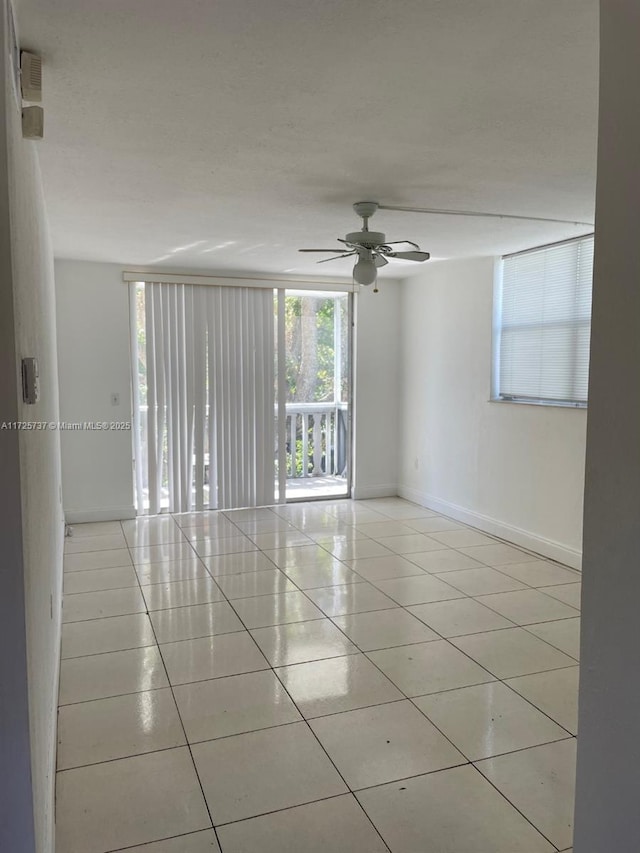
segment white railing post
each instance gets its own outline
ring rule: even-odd
[[[289,421],[290,449],[291,468],[290,477],[295,479],[297,470],[297,413],[291,413],[288,417]]]
[[[312,475],[316,477],[322,476],[322,426],[321,428],[323,413],[317,412],[313,414],[313,464]]]

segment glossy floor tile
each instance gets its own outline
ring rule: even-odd
[[[466,529],[464,524],[445,517],[437,515],[429,518],[419,519],[410,519],[403,522],[412,529],[422,533],[429,534],[443,531],[456,530],[461,530]]]
[[[217,830],[226,853],[283,853],[290,851],[311,853],[388,853],[388,849],[354,797],[350,795],[343,795],[224,826]]]
[[[214,830],[211,829],[187,834],[157,842],[126,848],[126,853],[221,853]],[[115,851],[115,853],[121,853],[121,851]]]
[[[149,563],[171,561],[193,558],[195,552],[190,543],[186,541],[182,541],[177,543],[170,543],[154,544],[142,546],[130,547],[131,558],[135,566]]]
[[[351,568],[367,581],[374,582],[378,580],[398,578],[414,575],[420,575],[425,574],[421,568],[401,555],[392,555],[388,556],[364,558],[347,562]]]
[[[498,678],[502,679],[575,665],[573,659],[521,628],[514,628],[453,638],[451,642]]]
[[[366,581],[360,583],[307,590],[307,595],[327,616],[334,617],[363,612],[382,610],[396,607],[397,603]]]
[[[310,590],[325,587],[342,585],[362,582],[364,578],[343,563],[337,560],[323,565],[288,566],[281,571],[299,588],[303,590]]]
[[[232,605],[246,627],[251,629],[323,618],[323,614],[303,592],[295,591],[281,593],[273,595],[261,595],[256,597],[233,599]]]
[[[519,563],[537,560],[537,556],[520,550],[512,546],[503,544],[486,544],[477,546],[465,547],[460,547],[461,552],[489,566],[498,566],[511,563]]]
[[[570,583],[574,583],[580,580],[580,573],[549,561],[537,560],[519,564],[505,564],[501,571],[533,587],[540,587]]]
[[[240,631],[244,631],[244,626],[230,604],[224,601],[152,611],[150,617],[158,643],[168,643]]]
[[[156,526],[140,526],[124,530],[126,542],[129,547],[138,547],[178,543],[184,542],[186,537],[183,531],[175,523]]]
[[[151,585],[182,581],[202,577],[208,577],[209,573],[201,560],[194,555],[189,558],[173,561],[168,561],[157,563],[150,563],[136,566],[135,570],[141,585]]]
[[[336,557],[341,560],[347,561],[372,557],[389,555],[395,553],[379,542],[371,539],[356,539],[358,540],[336,542],[331,548],[331,553]]]
[[[561,601],[575,608],[579,609],[581,605],[581,583],[571,583],[569,584],[549,586],[540,588],[540,591]]]
[[[435,574],[472,568],[478,568],[482,566],[482,563],[454,549],[448,549],[412,554],[407,556],[407,559],[431,574]]]
[[[445,638],[512,627],[513,623],[487,607],[468,597],[458,599],[441,601],[414,605],[407,608],[411,613],[439,634]]]
[[[506,680],[506,684],[521,695],[572,734],[577,734],[578,710],[579,666],[565,668]]]
[[[253,541],[244,535],[237,535],[229,537],[211,537],[197,538],[191,541],[191,545],[196,553],[201,557],[212,556],[254,551],[258,549]]]
[[[466,763],[466,759],[411,702],[405,700],[311,720],[311,727],[351,789],[355,790]]]
[[[357,653],[358,650],[338,628],[328,619],[315,620],[256,629],[251,632],[254,639],[271,665],[275,667]]]
[[[72,525],[73,537],[76,538],[87,536],[122,534],[122,522],[116,521],[110,521],[108,522],[89,522],[74,524]]]
[[[72,572],[85,570],[126,566],[132,565],[132,561],[129,550],[125,548],[117,548],[119,549],[97,551],[74,554],[65,554],[63,564],[64,572]]]
[[[339,529],[335,529],[330,533],[326,530],[319,533],[313,533],[309,534],[311,540],[332,554],[342,549],[348,544],[352,543],[357,540],[361,541],[364,540],[372,541],[363,533],[354,527],[341,525]]]
[[[266,669],[268,665],[249,633],[245,631],[163,644],[160,648],[169,679],[172,685],[176,685]]]
[[[414,703],[468,759],[474,761],[488,757],[566,738],[568,733],[503,683],[496,682],[415,698]]]
[[[404,577],[395,579],[375,581],[377,587],[397,603],[404,606],[437,601],[461,598],[465,595],[448,583],[428,574],[420,576]]]
[[[154,633],[149,617],[146,612],[81,622],[63,623],[62,631],[61,658],[65,659],[155,645]]]
[[[573,842],[573,807],[575,784],[576,741],[572,738],[561,742],[546,745],[479,762],[477,767],[506,798],[542,833],[561,851]]]
[[[414,532],[407,535],[383,537],[376,537],[376,541],[388,549],[393,553],[400,554],[406,554],[419,553],[439,550],[443,547],[438,541],[420,533]]]
[[[290,530],[282,530],[269,532],[253,533],[247,534],[252,541],[262,550],[271,549],[278,549],[291,546],[306,545],[312,544],[312,539],[300,531],[294,529]]]
[[[580,614],[577,610],[535,589],[478,596],[476,600],[519,625],[526,625],[575,617]]]
[[[296,585],[280,570],[274,568],[272,571],[251,572],[218,577],[217,584],[229,600],[294,591],[298,591]]]
[[[130,588],[116,589],[64,595],[62,618],[63,623],[90,620],[122,615],[145,612],[147,608],[139,588]]]
[[[334,558],[327,550],[316,544],[265,550],[264,553],[277,567],[284,569],[288,567],[295,567],[309,565],[332,565]]]
[[[181,685],[175,688],[175,697],[189,742],[194,743],[267,728],[299,721],[301,716],[281,682],[272,671],[262,671]]]
[[[461,529],[463,530],[443,531],[437,531],[432,534],[432,538],[437,541],[448,547],[456,548],[480,545],[491,545],[495,544],[495,540],[490,537],[471,529]]]
[[[86,571],[65,573],[63,583],[63,591],[65,595],[114,589],[129,588],[137,588],[139,584],[138,577],[133,567],[120,567],[116,568],[98,569]]]
[[[383,520],[375,522],[357,523],[356,529],[361,532],[367,537],[377,539],[381,537],[385,537],[403,535],[410,535],[415,533],[415,529],[399,521],[384,521]]]
[[[112,652],[63,660],[61,664],[59,699],[60,705],[64,705],[131,693],[139,692],[169,686],[163,663],[157,646],[146,647]]]
[[[131,547],[184,541],[184,536],[179,526],[172,516],[164,516],[142,517],[121,522],[123,531],[127,544]]]
[[[58,722],[58,770],[101,762],[184,745],[186,741],[171,689],[159,689],[90,701],[61,707]]]
[[[220,601],[224,600],[224,595],[214,580],[210,577],[201,577],[161,584],[143,585],[142,592],[149,611],[168,609]]]
[[[192,749],[195,763],[215,826],[345,793],[348,789],[329,759],[305,723],[294,723],[289,725],[220,739],[194,745]]]
[[[571,618],[561,620],[527,625],[527,630],[534,634],[565,653],[578,660],[580,655],[580,618]]]
[[[465,766],[421,776],[359,792],[358,799],[393,853],[425,853],[432,850],[438,853],[553,853],[554,847],[487,781],[473,767]]]
[[[72,537],[66,537],[64,541],[64,554],[70,554],[115,549],[119,549],[128,547],[122,532],[111,534],[90,536]]]
[[[474,596],[526,589],[526,585],[499,571],[489,567],[480,567],[476,568],[464,569],[455,572],[433,573],[436,577],[449,584],[468,596]]]
[[[102,853],[210,827],[211,823],[188,748],[181,747],[60,772],[57,777],[57,802],[56,847],[65,853]]]
[[[403,699],[403,694],[363,655],[347,655],[340,657],[293,665],[276,669],[277,675],[300,711],[306,719]]]
[[[370,652],[368,656],[407,696],[412,697],[493,681],[495,677],[446,641],[436,641]]]
[[[351,640],[364,651],[370,651],[440,639],[440,637],[403,608],[396,607],[387,610],[346,615],[331,619],[343,632]]]
[[[270,571],[274,569],[275,563],[271,560],[261,551],[252,551],[232,554],[207,557],[202,558],[203,563],[212,576],[243,573],[268,570]]]
[[[550,853],[571,847],[572,774],[577,723],[580,574],[397,497],[361,501],[335,500],[220,512],[206,511],[77,526],[66,542],[59,710],[57,796],[57,853],[412,853]]]

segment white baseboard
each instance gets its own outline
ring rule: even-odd
[[[397,491],[398,495],[427,508],[465,523],[487,533],[575,569],[581,570],[582,552],[562,544],[492,518],[406,486],[400,485]]]
[[[132,519],[136,517],[136,511],[134,506],[125,506],[123,507],[110,507],[106,508],[82,510],[70,509],[65,511],[65,520],[67,524],[92,522],[113,521]]]
[[[352,498],[355,500],[363,500],[373,498],[396,496],[398,493],[396,484],[375,484],[373,485],[360,487],[356,485],[353,487]]]

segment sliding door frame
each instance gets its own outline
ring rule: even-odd
[[[286,397],[286,393],[281,393],[286,384],[285,379],[286,374],[285,359],[280,357],[281,350],[280,333],[280,323],[282,323],[282,344],[284,348],[284,307],[287,290],[300,290],[298,285],[290,288],[279,290],[278,297],[278,444],[279,452],[279,503],[293,504],[351,499],[352,493],[353,474],[354,408],[354,374],[355,310],[354,306],[355,294],[354,290],[341,292],[347,296],[347,342],[348,364],[348,386],[347,409],[348,413],[346,459],[346,491],[344,495],[319,495],[315,497],[286,498]],[[319,283],[315,292],[331,293]],[[284,471],[284,494],[282,483],[282,471]],[[281,415],[281,405],[285,413]],[[285,500],[280,500],[281,493]]]

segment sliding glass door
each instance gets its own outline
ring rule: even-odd
[[[153,282],[131,283],[131,331],[133,371],[134,457],[137,513],[142,514],[267,505],[279,502],[348,496],[350,492],[351,440],[351,355],[352,297],[351,293]]]

